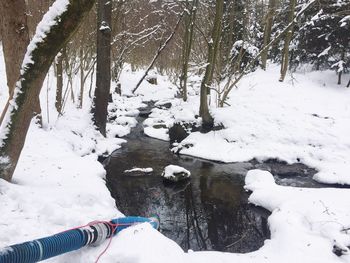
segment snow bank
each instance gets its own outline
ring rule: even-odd
[[[349,172],[350,168],[350,136],[350,90],[336,84],[336,79],[333,71],[317,72],[300,72],[288,77],[284,83],[278,82],[277,78],[279,70],[278,66],[272,65],[267,72],[259,70],[245,77],[239,84],[239,88],[232,91],[228,103],[233,106],[222,108],[211,107],[211,111],[217,124],[223,124],[225,129],[204,134],[197,132],[191,134],[183,143],[195,145],[187,149],[182,149],[180,153],[208,159],[225,162],[244,162],[255,158],[261,161],[272,158],[291,163],[301,162],[320,171],[313,178],[318,181],[331,184],[350,184]],[[154,109],[148,119],[144,122],[146,135],[168,141],[167,129],[154,129],[153,125],[162,124],[169,129],[175,122],[187,122],[200,123],[200,118],[196,118],[199,107],[199,96],[189,96],[188,102],[184,102],[180,99],[171,99],[172,107],[169,109]]]
[[[169,78],[160,74],[157,74],[157,79],[158,85],[153,85],[144,80],[140,86],[134,94],[141,97],[143,101],[155,101],[169,99],[174,97],[178,91],[177,87],[169,81]],[[120,77],[120,81],[122,84],[122,94],[124,95],[133,96],[132,91],[134,89],[145,72],[141,70],[133,72],[128,64],[124,69]]]
[[[350,193],[350,189],[334,189],[330,188],[322,189],[310,189],[280,186],[276,185],[272,175],[268,172],[255,170],[247,172],[246,181],[246,189],[253,191],[252,195],[249,197],[249,201],[255,204],[267,208],[273,213],[269,218],[269,223],[271,234],[271,241],[269,241],[267,247],[273,246],[277,248],[273,256],[278,257],[293,258],[293,262],[327,262],[340,261],[344,260],[349,263],[350,257],[349,249],[350,243],[350,231],[349,233],[350,221],[349,204]],[[343,250],[346,255],[341,258],[336,257],[332,252],[335,247]],[[313,258],[306,258],[311,254]]]
[[[56,127],[49,130],[40,129],[33,121],[30,128],[26,142],[13,178],[12,184],[0,179],[1,220],[0,225],[0,247],[50,235],[96,220],[107,220],[123,215],[115,208],[115,202],[106,188],[104,178],[105,172],[102,166],[97,160],[97,154],[91,154],[91,149],[95,149],[96,153],[109,152],[104,146],[117,147],[123,141],[119,139],[105,139],[92,129],[92,125],[83,121],[88,118],[81,118],[81,111],[79,121],[74,121],[74,115],[70,121],[64,118],[60,119]],[[73,253],[51,260],[55,262],[94,262],[102,247]]]
[[[248,161],[254,158],[261,160],[275,158],[290,163],[301,162],[320,171],[315,175],[314,180],[326,183],[350,184],[350,136],[350,90],[335,84],[334,72],[329,71],[321,72],[296,73],[284,83],[277,82],[278,67],[273,67],[266,72],[260,71],[251,74],[242,80],[238,89],[233,90],[228,101],[231,106],[224,108],[212,108],[211,110],[216,122],[225,126],[224,130],[211,132],[207,134],[193,133],[183,142],[189,141],[195,145],[188,149],[183,149],[180,153],[208,159],[226,162],[233,162]],[[194,101],[187,103],[182,103],[183,108],[193,109]]]

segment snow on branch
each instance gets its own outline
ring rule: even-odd
[[[57,20],[67,9],[69,2],[69,0],[56,0],[45,15],[44,16],[41,21],[37,26],[35,34],[33,38],[28,46],[22,65],[21,75],[23,74],[23,70],[25,70],[26,69],[28,64],[32,64],[33,62],[32,57],[32,53],[35,48],[36,48],[38,43],[42,42],[46,38],[47,34],[53,26],[57,24]]]

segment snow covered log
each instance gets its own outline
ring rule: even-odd
[[[39,24],[33,39],[29,45],[22,65],[20,78],[16,85],[13,98],[11,101],[0,130],[0,178],[10,181],[17,164],[32,118],[44,79],[56,55],[60,50],[69,40],[77,29],[83,19],[91,9],[96,0],[57,0],[50,8]]]

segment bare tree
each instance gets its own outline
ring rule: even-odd
[[[23,63],[19,80],[16,85],[16,91],[9,107],[6,113],[5,120],[2,124],[1,129],[2,137],[0,143],[0,177],[9,181],[11,180],[23,147],[25,140],[33,115],[33,109],[35,108],[42,85],[46,75],[56,55],[72,36],[78,27],[84,17],[93,6],[95,0],[70,0],[65,11],[58,15],[54,18],[55,24],[50,27],[50,30],[43,35],[41,31],[38,36],[33,38],[32,49],[27,50],[27,56],[31,58],[30,62]],[[56,4],[61,4],[57,0]]]

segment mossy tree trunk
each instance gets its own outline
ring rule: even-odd
[[[56,55],[72,36],[83,19],[93,6],[95,0],[70,0],[66,10],[62,14],[55,18],[56,23],[39,43],[36,43],[36,47],[32,50],[31,55],[32,62],[24,66],[16,88],[20,92],[15,92],[11,105],[8,109],[3,123],[1,129],[1,135],[7,137],[0,139],[0,177],[9,181],[11,180],[23,147],[25,142],[26,135],[30,125],[42,85],[46,75]]]
[[[202,119],[202,127],[203,131],[208,131],[213,127],[214,121],[209,111],[207,94],[210,92],[211,83],[212,84],[215,67],[221,36],[221,29],[223,14],[224,0],[216,0],[216,9],[213,28],[211,38],[208,45],[208,57],[206,69],[205,74],[201,83],[200,96],[200,105],[199,114]]]
[[[108,108],[108,99],[110,91],[111,73],[111,29],[112,7],[112,2],[109,0],[98,0],[97,37],[97,61],[96,82],[96,86],[93,106],[92,110],[94,122],[97,128],[103,136],[106,136],[107,108]]]

